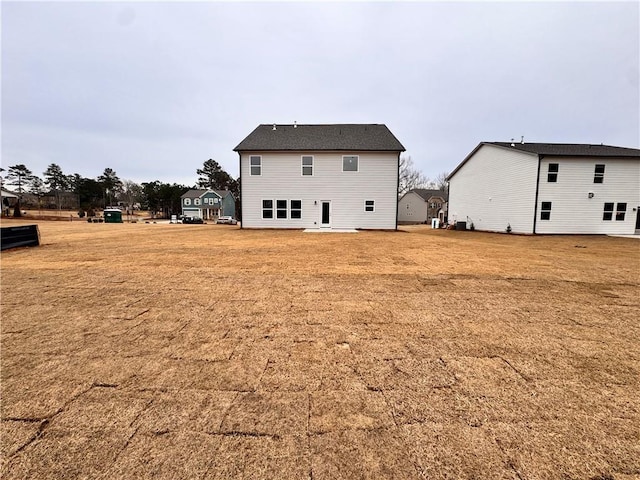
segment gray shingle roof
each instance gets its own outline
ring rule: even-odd
[[[302,151],[334,150],[339,151],[406,151],[403,146],[384,124],[338,124],[316,125],[276,125],[275,131],[272,124],[261,124],[236,147],[233,151],[287,151],[291,150]]]
[[[441,190],[437,189],[413,189],[406,193],[414,192],[426,201],[429,201],[433,196],[438,197],[446,199],[446,193]]]
[[[181,195],[181,198],[198,198],[205,194],[208,191],[205,189],[191,189]]]
[[[581,144],[547,143],[524,143],[514,142],[512,147],[512,142],[483,142],[483,143],[511,148],[541,155],[550,156],[578,156],[582,157],[587,156],[626,157],[640,157],[640,149],[603,145]]]

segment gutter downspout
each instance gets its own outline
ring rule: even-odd
[[[540,182],[540,172],[542,155],[538,155],[537,177],[535,197],[534,213],[533,224],[533,234],[536,234],[537,215],[538,207],[539,186]]]
[[[243,191],[242,186],[241,161],[242,156],[241,155],[241,151],[238,151],[239,159],[239,176],[238,180],[239,188],[240,213],[240,229],[243,229],[244,220],[243,208],[244,210],[244,203],[242,200],[242,195]]]

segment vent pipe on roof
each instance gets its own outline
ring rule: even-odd
[[[524,136],[521,136],[521,142],[519,143],[524,144]]]
[[[297,128],[297,121],[294,121],[294,128]]]
[[[511,141],[511,146],[514,147],[515,147],[514,138],[512,138]]]
[[[276,129],[276,125],[274,122],[272,130],[275,131]]]

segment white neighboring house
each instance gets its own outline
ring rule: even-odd
[[[476,230],[505,232],[510,225],[511,232],[529,234],[631,234],[640,229],[640,149],[602,145],[495,142],[481,142],[456,168],[449,176],[449,222],[467,222],[467,229],[472,222]]]
[[[431,223],[432,218],[438,218],[446,202],[446,193],[438,189],[412,189],[405,193],[400,199],[398,203],[398,222],[403,224]]]
[[[399,155],[405,149],[385,125],[376,124],[284,125],[261,124],[234,149],[239,153],[240,161],[242,228],[279,228],[358,229],[397,229],[397,196]]]

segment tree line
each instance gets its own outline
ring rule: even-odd
[[[190,189],[196,188],[231,191],[237,199],[239,195],[239,182],[231,177],[214,159],[205,160],[202,168],[197,170],[198,179],[196,185],[188,186],[175,183],[165,183],[158,180],[139,183],[129,180],[121,180],[113,169],[105,168],[102,174],[94,178],[87,178],[77,174],[65,174],[60,166],[54,163],[50,164],[43,173],[42,178],[36,175],[24,164],[16,164],[5,169],[0,167],[2,188],[6,185],[11,186],[19,198],[14,210],[14,216],[21,216],[21,207],[28,205],[42,207],[43,200],[50,200],[44,207],[67,208],[77,208],[80,215],[115,205],[131,210],[137,209],[148,210],[153,216],[168,217],[181,212],[181,196]],[[32,205],[34,197],[37,205]]]
[[[105,168],[102,174],[94,178],[87,178],[77,174],[65,174],[60,166],[54,163],[50,164],[40,178],[23,164],[11,165],[5,173],[4,184],[13,186],[19,197],[15,210],[16,217],[20,215],[20,207],[24,193],[32,194],[37,200],[39,207],[45,197],[53,200],[53,207],[60,209],[71,204],[81,212],[91,212],[114,204],[130,210],[136,209],[149,210],[152,215],[166,217],[181,212],[181,195],[193,188],[204,188],[216,190],[229,190],[236,199],[237,215],[240,211],[239,180],[232,177],[213,159],[208,159],[203,163],[203,167],[196,170],[198,177],[196,185],[188,186],[175,183],[166,183],[156,180],[139,184],[130,180],[121,180],[113,169]],[[418,188],[447,189],[446,173],[439,174],[435,180],[431,180],[414,167],[411,157],[400,157],[398,195],[401,196],[409,190]],[[0,167],[0,173],[6,171]],[[49,202],[45,207],[52,207]]]

